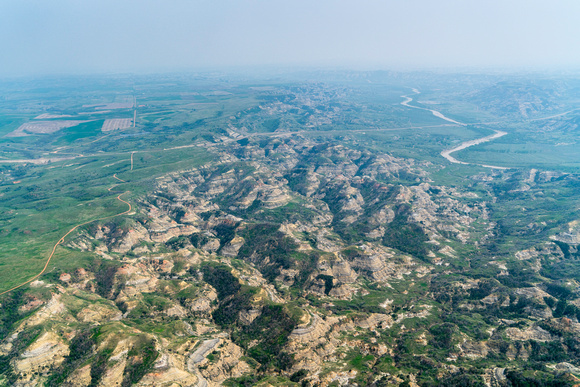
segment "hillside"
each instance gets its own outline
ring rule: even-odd
[[[500,169],[448,162],[437,153],[460,140],[480,136],[484,129],[452,125],[414,131],[364,133],[360,128],[385,113],[383,124],[419,120],[425,128],[435,117],[396,105],[378,108],[362,86],[356,89],[365,104],[353,97],[352,85],[313,85],[305,83],[260,89],[260,99],[247,90],[212,94],[221,111],[238,111],[231,114],[215,114],[216,105],[201,105],[211,111],[199,121],[163,126],[150,102],[151,120],[124,130],[144,133],[115,143],[116,134],[72,141],[70,145],[119,153],[109,160],[87,160],[84,187],[70,167],[79,158],[39,165],[24,164],[26,170],[6,166],[2,178],[6,205],[17,209],[3,219],[5,246],[15,249],[29,237],[46,251],[71,227],[84,222],[64,239],[47,271],[30,283],[0,296],[0,384],[13,386],[173,386],[177,385],[426,386],[564,386],[577,384],[580,376],[580,218],[579,173],[532,167]],[[35,235],[45,223],[22,226],[42,203],[61,224],[43,239]],[[91,208],[77,217],[60,218],[67,207]],[[48,191],[50,174],[56,172],[62,187]],[[129,210],[113,198],[122,194],[131,206]],[[187,113],[174,107],[171,121]],[[158,94],[151,94],[149,101],[162,101]],[[200,93],[184,97],[201,100]],[[32,263],[45,262],[43,254]]]

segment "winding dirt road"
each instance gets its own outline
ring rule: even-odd
[[[127,205],[128,209],[125,211],[117,214],[91,220],[77,225],[72,228],[56,242],[43,268],[40,272],[30,279],[20,284],[0,293],[0,296],[4,294],[8,293],[30,283],[40,277],[46,271],[51,260],[55,253],[57,248],[60,244],[64,243],[66,237],[80,227],[96,221],[99,221],[131,213],[132,207],[130,203],[122,199],[120,197],[130,191],[126,191],[126,192],[119,194],[116,199]],[[115,186],[115,185],[109,189],[109,190]]]

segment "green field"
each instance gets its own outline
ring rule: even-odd
[[[55,243],[69,230],[78,224],[116,214],[126,210],[126,205],[115,199],[120,192],[129,192],[122,197],[130,202],[147,192],[155,182],[155,178],[172,171],[191,169],[211,160],[212,156],[202,149],[197,147],[164,151],[146,151],[134,155],[134,169],[130,171],[130,154],[94,156],[58,162],[45,166],[20,166],[19,182],[0,186],[2,220],[1,218],[0,251],[0,292],[24,281],[41,271]],[[51,267],[73,265],[78,256],[87,255],[67,249],[58,248]],[[128,183],[123,183],[112,177],[115,174]]]

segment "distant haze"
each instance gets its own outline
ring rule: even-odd
[[[298,0],[54,0],[2,0],[0,6],[0,77],[28,75],[106,72],[130,72],[175,71],[242,66],[332,66],[362,68],[415,68],[488,66],[497,67],[580,67],[580,0],[537,1],[533,0]]]

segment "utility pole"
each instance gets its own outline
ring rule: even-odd
[[[136,97],[134,94],[134,113],[133,126],[135,129],[136,121],[136,112],[137,106],[136,101]]]

